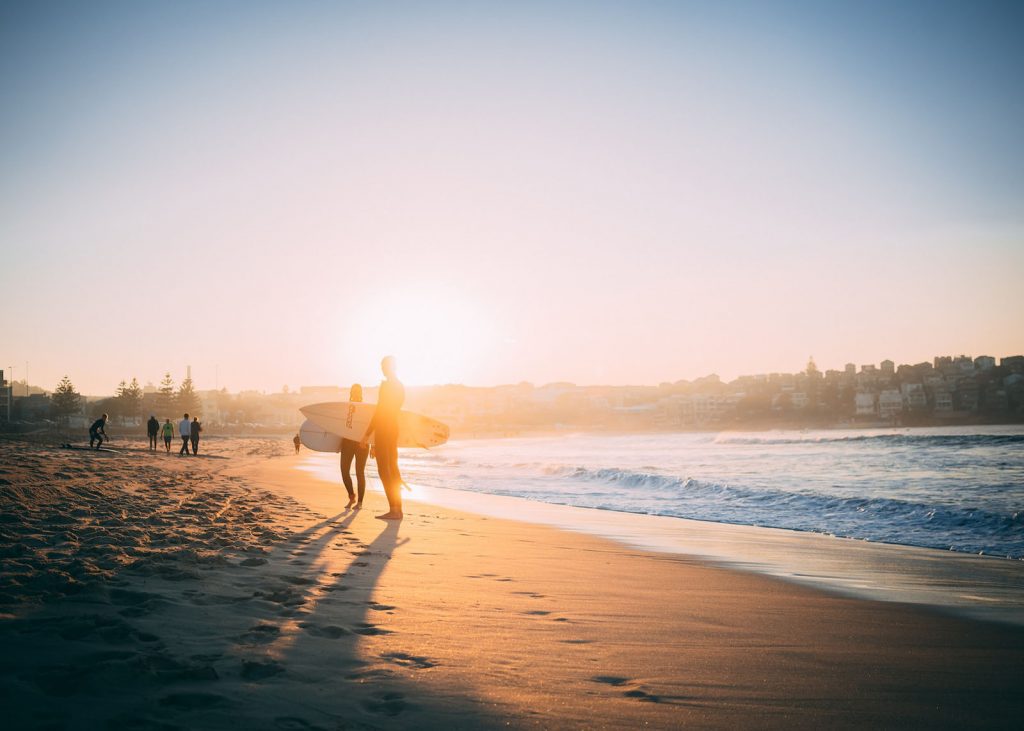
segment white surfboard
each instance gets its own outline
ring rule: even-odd
[[[311,450],[321,452],[341,452],[342,438],[307,419],[300,427],[299,434],[301,443]]]
[[[358,441],[364,435],[376,408],[376,404],[361,402],[326,402],[301,407],[300,411],[312,422],[326,431],[339,437]],[[413,412],[399,411],[399,447],[418,447],[429,448],[443,444],[449,439],[449,430],[448,426],[434,419]]]

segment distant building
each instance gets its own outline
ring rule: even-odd
[[[994,368],[996,364],[996,360],[994,357],[983,355],[984,356],[979,356],[974,359],[974,365],[979,370],[985,371]]]
[[[855,396],[855,412],[857,416],[877,416],[876,402],[876,398],[873,393],[865,392],[858,392]]]
[[[849,376],[853,376],[856,375],[856,365],[853,363],[846,363],[844,369],[844,373]]]
[[[948,390],[944,388],[935,391],[934,398],[934,405],[933,409],[935,413],[947,413],[952,412],[954,407],[952,393]]]
[[[790,403],[793,408],[800,409],[806,408],[810,402],[809,396],[804,392],[796,392],[796,391],[790,394]]]
[[[924,410],[927,406],[927,397],[923,383],[902,383],[900,388],[905,408],[909,410]]]
[[[895,371],[895,363],[890,360],[883,360],[880,365],[880,369],[883,374],[889,376],[894,375]]]
[[[8,422],[11,418],[11,396],[12,390],[11,386],[4,377],[4,372],[0,368],[0,422]]]
[[[1005,357],[1000,359],[1000,366],[1014,373],[1024,373],[1024,356],[1018,355]]]
[[[879,394],[878,401],[878,407],[879,417],[887,419],[892,418],[902,412],[903,408],[903,397],[900,391],[895,389],[886,389]]]

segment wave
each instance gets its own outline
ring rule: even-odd
[[[721,433],[713,441],[717,444],[748,445],[786,445],[852,443],[876,443],[883,446],[921,446],[954,447],[997,446],[1024,444],[1024,434],[931,435],[911,434],[886,434],[841,436],[821,435],[802,437],[783,437],[736,435]]]
[[[563,502],[580,506],[712,521],[811,531],[846,537],[972,552],[982,552],[1024,558],[1024,511],[1002,513],[973,506],[926,503],[888,497],[847,497],[811,492],[795,492],[770,488],[762,489],[613,468],[598,469],[562,468],[561,477],[603,486],[629,489],[609,502],[609,493],[579,493],[548,491],[542,499],[549,502]],[[539,498],[538,494],[532,491],[521,496]]]

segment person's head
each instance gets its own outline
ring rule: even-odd
[[[104,421],[108,420],[108,415],[107,413],[103,413],[100,418]]]
[[[391,378],[395,376],[396,362],[394,356],[389,355],[384,357],[381,362],[381,368],[383,373],[387,378]]]
[[[362,389],[361,384],[356,383],[351,386],[350,391],[350,396],[349,400],[352,402],[362,402],[363,398]]]
[[[194,418],[193,416],[193,421],[198,421],[198,417],[196,415]]]
[[[183,419],[187,419],[189,418],[189,414],[188,413],[184,413]]]
[[[168,418],[166,418],[166,423],[170,424],[170,419]]]

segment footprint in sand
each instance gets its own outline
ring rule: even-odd
[[[299,626],[313,636],[337,639],[345,635],[351,634],[348,629],[335,625],[322,625],[306,622],[300,622]]]
[[[361,635],[370,636],[392,634],[391,630],[381,628],[369,623],[358,623],[356,627],[353,631]]]
[[[428,658],[400,652],[383,653],[380,657],[389,662],[406,667],[413,667],[419,669],[424,669],[437,666],[439,663]]]
[[[405,701],[403,693],[393,692],[380,692],[374,694],[373,698],[363,701],[362,706],[368,711],[372,713],[390,716],[395,716],[410,708],[409,704]]]
[[[242,662],[241,678],[252,681],[265,679],[285,672],[285,668],[278,662],[271,660],[263,662],[259,661],[248,661],[246,660]]]

